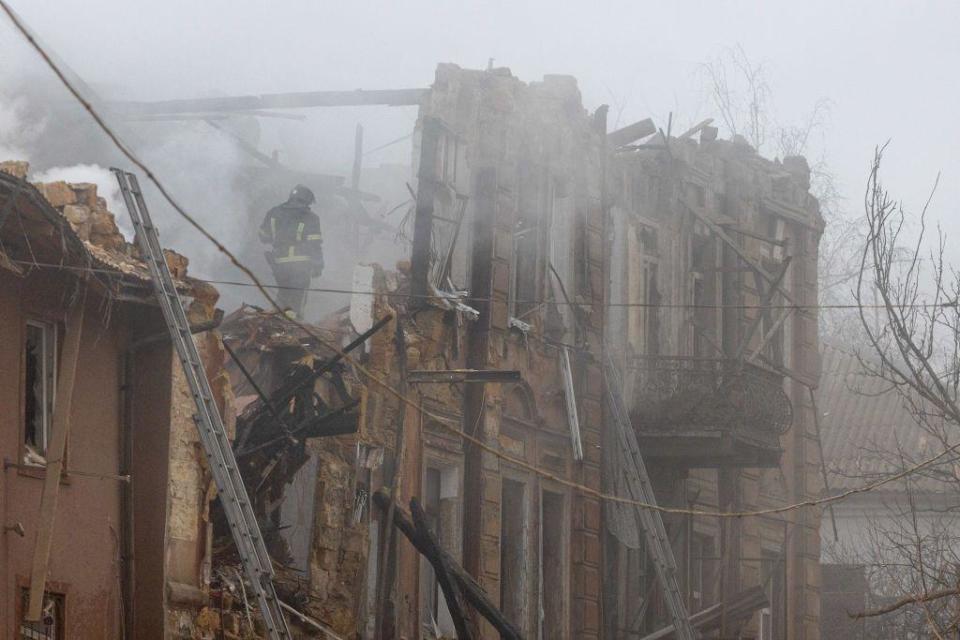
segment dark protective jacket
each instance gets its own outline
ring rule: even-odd
[[[275,265],[293,265],[300,262],[305,266],[312,266],[318,272],[323,266],[322,239],[319,217],[306,205],[288,201],[268,211],[260,228],[259,235],[261,241],[272,245],[273,249],[271,261]]]

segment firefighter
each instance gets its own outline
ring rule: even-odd
[[[261,242],[270,244],[272,248],[264,253],[271,267],[277,284],[280,288],[277,295],[277,302],[291,317],[302,318],[307,291],[313,278],[319,276],[323,270],[322,239],[319,217],[309,208],[316,201],[313,192],[303,185],[297,185],[292,190],[287,201],[269,210],[265,216],[259,232]]]

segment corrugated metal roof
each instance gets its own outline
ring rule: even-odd
[[[824,458],[832,490],[861,486],[871,480],[937,454],[942,448],[940,441],[926,427],[922,427],[902,394],[888,382],[865,371],[857,355],[834,345],[821,344],[822,369],[819,388],[816,393]],[[945,488],[940,482],[918,477],[913,479],[920,482],[925,490],[937,491]],[[885,490],[903,490],[902,486],[887,486]],[[906,464],[898,462],[901,454]]]

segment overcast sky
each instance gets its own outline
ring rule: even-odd
[[[436,62],[454,62],[466,67],[484,68],[489,58],[528,82],[554,72],[577,76],[589,110],[608,102],[621,125],[651,115],[663,126],[671,110],[682,125],[714,114],[698,67],[727,47],[740,45],[754,62],[763,64],[771,86],[774,118],[785,125],[800,122],[819,99],[831,101],[827,130],[818,149],[833,166],[851,210],[858,210],[872,148],[892,138],[886,166],[887,185],[910,205],[923,201],[937,171],[944,173],[935,212],[959,233],[960,223],[953,222],[953,203],[960,194],[960,150],[957,120],[960,10],[959,2],[819,2],[563,2],[538,0],[474,3],[452,1],[364,2],[185,0],[144,1],[96,0],[11,0],[23,17],[77,72],[94,85],[131,98],[149,99],[327,89],[426,87],[431,83]],[[347,165],[354,121],[364,121],[369,148],[404,133],[416,115],[413,109],[312,110],[306,123],[284,123],[278,135],[324,138],[311,141],[321,168]],[[4,19],[0,20],[0,83],[6,70],[29,64],[33,57],[18,41]],[[405,159],[403,147],[383,153],[383,160]]]

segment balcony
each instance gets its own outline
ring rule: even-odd
[[[776,467],[782,454],[778,438],[790,428],[793,418],[792,404],[783,389],[783,377],[776,372],[736,360],[684,357],[641,357],[633,360],[630,367],[634,382],[632,421],[645,457],[680,459],[687,467]]]

